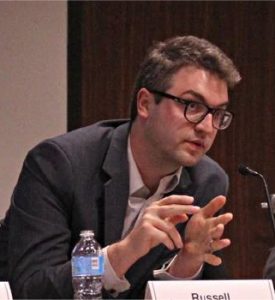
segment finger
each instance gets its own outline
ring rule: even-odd
[[[211,200],[208,204],[201,209],[202,212],[205,217],[211,217],[213,216],[224,206],[226,202],[226,198],[225,197],[220,195]]]
[[[218,224],[216,227],[212,228],[211,232],[210,230],[210,235],[212,238],[212,240],[217,240],[221,238],[223,234],[224,231],[224,227],[225,228],[223,224]]]
[[[220,240],[213,240],[211,243],[211,251],[214,252],[221,250],[229,246],[231,243],[230,239],[222,239]]]
[[[173,242],[174,246],[178,249],[182,248],[183,246],[182,238],[180,234],[177,230],[173,223],[172,223],[168,221],[163,221],[163,223],[161,223],[161,228],[160,229],[167,233],[167,234],[169,237]],[[164,227],[162,227],[163,224]]]
[[[166,197],[158,201],[158,204],[161,205],[179,204],[185,205],[192,204],[194,201],[194,197],[182,195],[172,195],[167,197]]]
[[[159,206],[157,208],[157,215],[161,218],[163,219],[168,217],[172,217],[178,215],[189,214],[193,214],[197,213],[200,209],[200,207],[191,205],[184,205],[173,204],[169,205]]]
[[[161,230],[160,230],[156,228],[155,229],[156,233],[158,236],[159,244],[161,244],[161,243],[165,245],[168,249],[172,251],[173,250],[175,249],[175,244],[167,234]]]
[[[174,224],[167,220],[163,220],[158,218],[154,216],[147,216],[144,221],[150,223],[153,227],[166,234],[166,236],[163,236],[164,240],[159,241],[161,242],[168,246],[169,244],[169,249],[171,249],[171,245],[170,241],[172,241],[173,247],[172,245],[172,249],[177,248],[181,248],[183,245],[181,236],[174,225]],[[166,242],[170,239],[169,243]]]
[[[183,215],[176,215],[168,218],[166,219],[175,225],[177,225],[177,224],[186,222],[189,218],[186,214],[181,214]]]
[[[213,254],[209,253],[208,253],[204,255],[204,262],[205,262],[211,265],[216,266],[220,265],[222,263],[222,259],[219,257]]]
[[[152,226],[152,224],[149,224],[150,229],[151,233],[150,234],[153,238],[154,241],[150,247],[151,248],[158,245],[162,243],[163,244],[170,250],[174,250],[175,249],[175,245],[173,241],[171,239],[164,231],[160,230],[156,227]]]
[[[219,224],[221,224],[225,225],[229,223],[233,218],[233,214],[231,213],[227,213],[223,214],[213,218],[213,223],[215,226]]]

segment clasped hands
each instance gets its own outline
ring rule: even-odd
[[[171,195],[153,203],[145,209],[142,217],[139,222],[131,232],[122,240],[109,248],[108,253],[112,264],[118,276],[123,276],[131,265],[141,257],[145,255],[154,247],[162,243],[170,250],[180,249],[179,253],[174,261],[169,272],[174,276],[183,277],[188,277],[195,273],[204,262],[214,265],[219,265],[222,259],[213,253],[230,245],[230,239],[222,238],[225,225],[231,221],[234,216],[230,213],[225,213],[215,217],[215,214],[225,205],[226,199],[224,196],[218,196],[213,199],[205,206],[201,208],[192,204],[194,200],[193,197],[181,195]],[[183,238],[177,230],[175,226],[179,223],[185,222],[189,220],[186,226]],[[119,260],[121,263],[119,267]]]

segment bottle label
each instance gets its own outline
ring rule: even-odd
[[[104,264],[103,255],[99,255],[101,256],[83,256],[73,257],[72,260],[72,275],[75,276],[99,276],[103,275],[104,271]]]

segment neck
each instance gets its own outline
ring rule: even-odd
[[[169,165],[158,155],[158,151],[156,151],[156,147],[153,147],[147,142],[142,133],[136,126],[133,126],[130,133],[130,144],[133,156],[144,183],[149,189],[151,193],[155,192],[158,186],[161,179],[166,176],[176,171],[179,166]]]

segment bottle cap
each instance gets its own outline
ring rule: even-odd
[[[80,232],[80,236],[83,237],[95,236],[94,235],[94,231],[92,230],[83,230]]]

